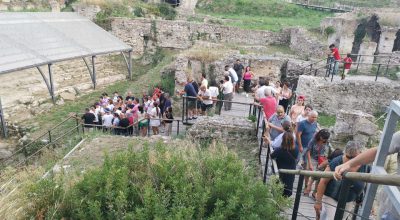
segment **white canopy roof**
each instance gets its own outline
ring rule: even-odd
[[[124,51],[129,51],[133,49],[121,41],[86,18],[73,13],[53,13],[49,12],[37,13],[13,13],[0,13],[0,74],[24,69],[61,61],[88,56]]]

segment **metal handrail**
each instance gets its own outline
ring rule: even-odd
[[[345,179],[353,180],[357,181],[361,181],[369,183],[379,184],[383,185],[400,186],[400,175],[390,175],[376,174],[368,173],[350,172],[346,172],[342,175],[344,180]],[[334,178],[334,172],[332,171],[314,171],[300,170],[296,170],[280,169],[279,172],[287,174],[300,175],[301,175],[320,178]]]

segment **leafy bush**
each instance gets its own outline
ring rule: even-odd
[[[161,16],[162,17],[167,20],[174,20],[176,17],[177,13],[175,9],[169,4],[165,3],[156,4]]]
[[[87,172],[82,179],[66,192],[65,198],[57,189],[57,184],[50,184],[46,180],[40,181],[31,193],[49,199],[47,203],[42,199],[32,201],[40,201],[40,207],[33,203],[33,207],[38,207],[35,212],[31,212],[32,216],[38,216],[38,212],[43,216],[49,216],[51,210],[52,218],[59,219],[63,218],[70,219],[280,219],[280,210],[288,201],[281,196],[282,186],[272,181],[268,186],[263,185],[261,181],[255,180],[236,155],[228,151],[225,147],[213,145],[200,151],[193,146],[168,148],[163,144],[157,144],[153,150],[146,146],[140,153],[130,150],[105,159],[104,165],[100,168]],[[46,188],[46,192],[43,192],[42,186]],[[53,198],[57,196],[63,200]]]
[[[335,28],[332,26],[328,26],[327,29],[326,27],[324,31],[327,36],[331,35],[331,34],[335,33]]]
[[[145,15],[145,14],[142,8],[140,7],[135,7],[133,11],[133,14],[137,17],[144,17]]]
[[[113,17],[132,17],[132,15],[129,10],[129,8],[125,5],[121,3],[117,2],[105,2],[102,6],[102,7],[101,11],[96,14],[95,23],[97,24],[106,30],[110,30],[111,28],[110,18]]]

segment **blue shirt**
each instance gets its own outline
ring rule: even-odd
[[[365,184],[364,182],[360,181],[351,181],[350,185],[350,189],[346,202],[348,202],[355,201],[357,198],[362,192],[364,188]],[[337,181],[333,179],[331,179],[328,184],[327,186],[324,194],[338,201],[340,192],[341,185],[342,181]],[[342,164],[343,164],[343,156],[339,156],[335,158],[329,163],[330,171],[334,171],[336,167]],[[367,170],[367,166],[364,165],[359,168],[357,172],[360,172],[365,173],[369,170]]]
[[[184,88],[184,92],[185,91],[187,96],[189,96],[196,97],[197,95],[197,94],[192,84],[191,83],[187,83]]]
[[[317,127],[317,123],[315,122],[311,124],[308,120],[304,120],[298,123],[298,125],[297,132],[301,132],[301,141],[303,148],[307,148],[309,143],[313,137],[316,131]]]

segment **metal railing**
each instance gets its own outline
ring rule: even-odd
[[[150,118],[143,118],[126,127],[116,126],[107,126],[96,124],[88,124],[80,123],[80,127],[83,133],[87,133],[93,131],[99,131],[103,132],[107,134],[115,135],[130,136],[149,136],[153,135],[150,123],[151,120],[159,120],[160,124],[165,122],[165,127],[162,125],[158,127],[164,128],[161,133],[161,134],[167,131],[168,120],[172,124],[171,133],[166,136],[176,135],[180,135],[183,131],[183,127],[184,125],[181,120],[177,119],[172,119],[154,118],[148,119]],[[144,134],[140,132],[144,130],[139,129],[139,124],[143,121],[146,129]]]
[[[38,154],[50,146],[56,147],[55,145],[63,139],[67,134],[71,135],[72,131],[79,133],[79,122],[75,117],[71,115],[58,124],[49,129],[44,133],[28,143],[29,144],[24,144],[10,156],[0,160],[0,165],[3,167],[10,165],[14,163],[19,166],[23,163],[27,165],[30,158]],[[23,156],[23,158],[20,157]]]
[[[360,70],[362,66],[368,67],[364,69],[364,74],[366,70],[376,76],[375,77],[375,81],[377,81],[379,75],[387,77],[391,68],[395,67],[396,68],[400,67],[400,64],[394,63],[392,58],[394,58],[391,54],[369,55],[355,54],[351,54],[351,57],[356,57],[356,62],[352,62],[350,71],[352,71],[351,74],[357,74]],[[326,59],[320,60],[310,64],[308,64],[300,68],[304,75],[312,75],[317,76],[321,71],[324,72],[324,79],[329,78],[333,81],[334,75],[339,75],[339,73],[343,74],[345,70],[344,65],[346,63],[341,60],[339,61],[334,61],[331,57],[327,57]],[[382,63],[378,62],[374,62],[370,63],[366,62],[357,62],[357,60],[362,60],[363,57],[374,57],[374,59],[387,59],[387,62]],[[338,71],[334,73],[335,62],[338,62]],[[321,62],[326,61],[323,63]]]

